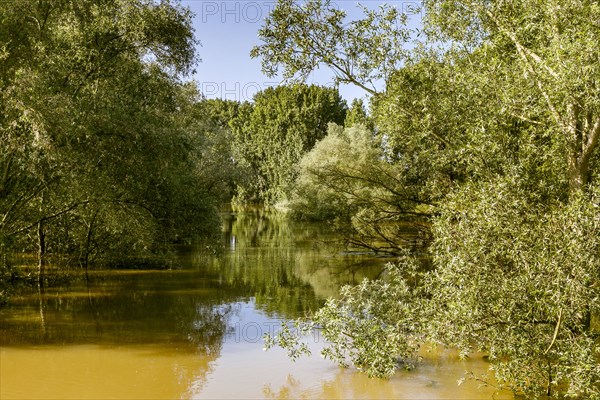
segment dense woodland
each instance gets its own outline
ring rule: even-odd
[[[346,288],[309,319],[297,321],[299,331],[318,327],[330,343],[324,355],[343,365],[352,365],[373,376],[390,376],[399,368],[418,367],[418,350],[424,342],[458,348],[465,356],[475,349],[488,353],[498,384],[526,396],[600,398],[600,151],[600,6],[596,1],[566,0],[491,2],[480,0],[425,0],[423,29],[409,30],[406,16],[395,8],[363,9],[363,18],[351,22],[330,0],[279,0],[264,23],[251,56],[260,58],[266,75],[282,74],[286,84],[260,91],[251,102],[205,99],[188,77],[198,61],[190,11],[172,2],[103,0],[0,1],[0,298],[5,301],[16,283],[28,276],[19,266],[24,258],[34,263],[41,285],[51,272],[128,265],[161,265],[177,243],[200,243],[218,252],[220,205],[258,203],[285,211],[290,218],[328,222],[345,238],[347,245],[394,256],[383,278]],[[302,83],[318,67],[329,68],[336,82],[361,86],[370,100],[346,103],[335,89]],[[295,357],[307,351],[296,331],[285,328],[278,336],[269,338],[267,345],[281,344]]]

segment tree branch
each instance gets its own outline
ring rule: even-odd
[[[534,77],[536,84],[547,104],[555,121],[563,130],[567,131],[568,129],[564,124],[561,118],[560,114],[557,110],[543,84],[536,70],[529,60],[528,56],[534,60],[548,71],[553,78],[558,78],[558,74],[550,68],[544,64],[542,59],[536,54],[522,45],[514,33],[508,29],[504,27],[497,17],[487,8],[484,13],[496,24],[497,28],[511,40],[516,47],[520,57],[524,62],[528,72]]]
[[[555,343],[558,335],[561,324],[562,318],[562,309],[560,309],[558,314],[558,318],[554,332],[552,340],[550,344],[543,354],[546,355]]]
[[[41,191],[45,184],[39,183],[30,196],[29,196],[23,201],[25,194],[23,194],[17,198],[5,213],[0,224],[0,228],[5,226],[9,216],[17,207],[19,203],[26,204]]]
[[[585,143],[582,155],[583,160],[590,158],[597,145],[600,138],[600,116],[590,130],[587,137],[587,143]]]
[[[82,205],[87,204],[91,201],[86,200],[81,202],[73,204],[67,208],[49,216],[45,216],[39,219],[35,222],[25,227],[12,232],[10,235],[14,235],[28,230],[39,224],[40,222],[44,222],[58,217],[69,212]]]

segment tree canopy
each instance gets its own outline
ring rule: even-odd
[[[22,1],[1,3],[0,45],[2,49],[0,133],[3,145],[0,151],[0,239],[4,251],[37,250],[41,269],[48,257],[69,256],[87,266],[91,259],[118,253],[141,254],[154,252],[168,242],[214,235],[217,221],[215,196],[208,188],[205,171],[200,167],[204,143],[180,113],[196,100],[195,88],[179,80],[196,62],[190,11],[166,2],[157,3],[121,1],[89,2]]]
[[[241,114],[230,123],[234,130],[235,143],[238,153],[251,169],[252,179],[247,187],[240,187],[240,200],[259,200],[271,205],[287,200],[297,174],[296,165],[302,156],[312,148],[317,141],[325,136],[328,124],[332,122],[342,124],[348,108],[336,89],[312,85],[294,85],[269,88],[255,95],[251,113]]]
[[[598,114],[598,6],[593,2],[502,2],[434,0],[424,2],[425,40],[414,44],[384,76],[386,90],[372,93],[370,108],[375,133],[367,142],[354,140],[355,131],[335,129],[303,159],[293,209],[300,215],[344,223],[352,236],[361,232],[356,222],[363,219],[365,230],[399,225],[419,215],[430,239],[424,243],[430,262],[429,267],[405,255],[390,268],[389,277],[342,291],[341,299],[333,300],[315,315],[308,327],[319,325],[331,344],[324,354],[344,365],[349,362],[373,375],[388,376],[394,372],[397,356],[410,366],[416,351],[410,344],[432,342],[459,348],[466,354],[475,348],[487,352],[500,385],[527,396],[560,395],[599,398],[598,329],[592,322],[598,314],[600,267],[598,256],[598,187],[600,118]],[[335,42],[326,52],[321,41],[329,30],[342,29],[336,36],[352,35],[355,24],[341,25],[338,19],[324,20],[323,15],[336,15],[327,2],[310,2],[286,13],[291,16],[302,10],[302,17],[288,19],[275,8],[261,32],[264,43],[256,52],[270,68],[282,67],[286,73],[312,70],[325,64],[339,77],[339,56],[350,64],[357,53],[367,63],[374,60],[367,55],[375,51],[389,55],[389,48],[376,42],[362,52],[345,54]],[[364,87],[370,75],[362,70],[340,79]],[[377,251],[393,245],[403,248],[400,236],[388,241],[362,243]],[[386,31],[388,22],[367,18],[369,31]],[[291,348],[299,343],[284,329],[277,340]],[[307,36],[301,41],[293,34],[316,26],[321,35]],[[374,75],[389,65],[379,61],[368,66]],[[386,34],[389,41],[407,33],[403,27]],[[363,157],[370,157],[371,172],[363,165]],[[288,1],[281,1],[281,9],[292,7]],[[386,226],[392,215],[399,218]],[[299,25],[278,30],[273,27]]]

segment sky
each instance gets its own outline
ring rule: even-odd
[[[208,98],[218,98],[241,101],[251,101],[254,94],[265,88],[278,85],[282,80],[276,78],[269,78],[261,72],[260,59],[251,59],[249,54],[253,46],[261,44],[258,33],[270,11],[276,4],[275,0],[182,0],[180,4],[190,8],[195,15],[193,23],[196,37],[201,43],[197,50],[202,61],[197,67],[193,78],[204,95]],[[329,69],[323,68],[314,72],[306,82],[328,86],[332,86],[333,74]],[[340,85],[340,95],[349,102],[355,98],[367,99],[367,92],[353,85]],[[362,15],[355,0],[335,0],[335,4],[347,12],[349,19],[358,19]],[[419,5],[421,1],[388,0],[387,4],[393,5],[402,10]],[[367,0],[360,3],[374,9],[385,2],[378,0]],[[412,23],[420,23],[419,16],[413,16]]]

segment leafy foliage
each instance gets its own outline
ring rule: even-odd
[[[259,200],[271,205],[286,200],[297,175],[296,165],[302,156],[313,147],[317,140],[325,136],[328,123],[343,123],[346,112],[346,105],[336,89],[321,87],[313,85],[295,85],[269,88],[255,95],[253,108],[250,114],[242,114],[231,122],[234,132],[236,152],[251,169],[253,178],[248,187],[242,187],[239,194],[242,200]]]
[[[422,202],[405,181],[406,175],[402,168],[385,160],[383,149],[378,145],[371,132],[361,125],[346,129],[332,124],[329,128],[329,134],[315,145],[313,149],[302,158],[299,167],[300,172],[290,207],[292,212],[297,218],[332,221],[344,235],[350,244],[366,247],[379,252],[398,254],[409,244],[415,245],[429,240],[428,229],[423,225],[430,215],[430,208],[426,202]]]
[[[282,67],[284,78],[305,80],[309,73],[323,64],[333,70],[335,83],[353,83],[370,92],[375,93],[375,84],[378,80],[387,78],[400,64],[405,58],[407,54],[402,45],[409,40],[409,30],[404,27],[407,17],[395,8],[385,5],[374,11],[362,6],[364,18],[346,23],[346,13],[329,0],[310,0],[300,4],[292,0],[280,0],[276,5],[258,35],[265,43],[255,47],[251,51],[251,57],[261,57],[263,70],[268,76],[275,76]]]
[[[414,301],[419,295],[420,288],[414,286],[405,278],[407,270],[412,271],[413,279],[417,274],[417,266],[409,259],[405,259],[402,270],[391,263],[388,267],[386,280],[365,280],[357,286],[343,286],[338,299],[330,298],[322,309],[314,314],[309,322],[301,320],[296,321],[293,330],[285,324],[275,336],[266,336],[266,348],[278,345],[288,349],[288,353],[293,359],[311,352],[302,338],[316,328],[328,344],[322,351],[323,356],[336,362],[343,367],[353,366],[373,377],[390,377],[400,365],[408,369],[413,368],[418,358],[420,334],[419,328],[422,308]]]
[[[549,1],[541,5],[536,1],[502,2],[447,0],[434,0],[425,2],[431,32],[438,38],[456,41],[472,48],[491,48],[497,51],[497,57],[505,57],[506,67],[519,72],[520,79],[514,82],[508,96],[503,102],[504,109],[527,121],[533,111],[536,115],[545,114],[547,123],[554,128],[556,139],[563,142],[565,156],[568,164],[566,169],[572,193],[585,188],[590,178],[590,161],[597,148],[600,135],[599,89],[597,77],[600,72],[598,65],[598,43],[600,36],[596,21],[600,15],[600,9],[595,2],[583,1]]]
[[[437,269],[429,277],[431,300],[437,315],[427,326],[438,341],[458,347],[466,353],[475,348],[488,352],[499,382],[508,386],[516,392],[527,394],[565,392],[568,396],[599,397],[600,368],[596,361],[599,354],[598,333],[591,330],[591,315],[597,314],[600,295],[598,280],[600,276],[600,219],[598,189],[565,203],[537,204],[517,177],[513,176],[490,182],[466,186],[449,197],[441,217],[435,220],[433,252]]]
[[[465,354],[476,348],[488,352],[499,383],[531,398],[539,396],[600,398],[598,332],[592,322],[598,314],[600,272],[598,257],[598,142],[600,135],[600,120],[598,112],[598,52],[597,3],[584,1],[508,2],[433,0],[425,2],[427,41],[416,46],[401,67],[396,66],[386,74],[386,92],[375,93],[370,104],[377,136],[359,144],[350,130],[331,133],[304,158],[295,203],[297,212],[318,218],[352,221],[353,216],[392,210],[381,207],[382,199],[396,210],[422,211],[418,204],[428,205],[423,223],[432,227],[431,270],[419,272],[410,282],[391,279],[344,291],[341,302],[333,301],[313,317],[330,337],[334,359],[346,366],[349,361],[375,375],[389,376],[391,363],[382,362],[382,353],[406,354],[406,346],[381,332],[393,325],[386,319],[377,320],[378,328],[371,326],[377,305],[398,302],[411,304],[411,312],[392,322],[415,327],[409,332],[397,325],[394,332],[424,342],[428,340],[460,348]],[[330,49],[324,52],[317,39],[309,37],[304,48],[291,36],[278,31],[265,38],[262,54],[267,65],[282,65],[289,71],[306,71],[343,54]],[[274,12],[266,27],[299,24],[292,32],[320,23],[328,8],[315,2],[309,14],[291,21]],[[341,78],[360,85],[368,74]],[[380,218],[366,219],[365,228],[375,229]],[[398,198],[413,201],[413,208],[399,207]],[[378,289],[387,283],[398,287],[388,292]],[[374,74],[388,64],[370,65]],[[365,338],[378,345],[370,348],[360,341]],[[363,166],[368,163],[375,167],[372,175]],[[331,29],[338,29],[338,20],[331,21]],[[359,304],[358,308],[345,309],[347,304]],[[307,62],[301,65],[290,53]],[[369,291],[381,294],[369,299]],[[370,57],[360,52],[366,63]]]
[[[362,99],[353,99],[353,100],[346,116],[344,123],[344,127],[353,127],[361,125],[371,131],[374,131],[374,125],[372,120],[368,114]]]
[[[199,167],[207,146],[179,113],[195,101],[193,88],[180,84],[180,76],[191,69],[195,60],[190,11],[166,2],[155,3],[122,1],[88,2],[25,1],[1,3],[0,46],[3,50],[3,67],[0,71],[1,96],[0,135],[3,145],[0,151],[0,240],[6,252],[38,250],[40,271],[49,257],[67,257],[68,263],[78,262],[86,266],[93,261],[108,260],[114,254],[148,254],[164,250],[167,243],[214,235],[218,220],[214,195],[208,187],[207,176]]]

